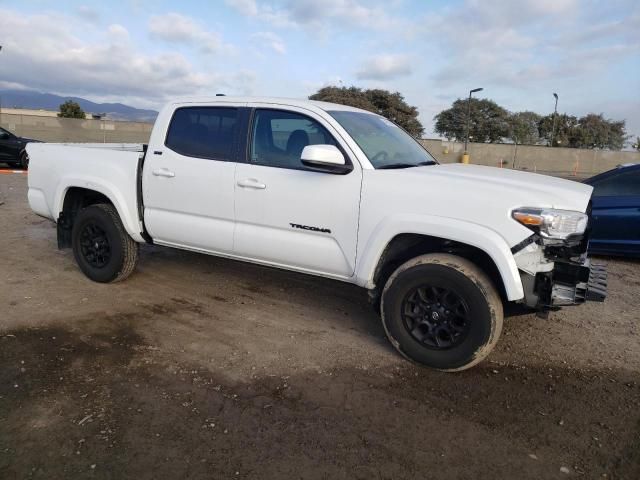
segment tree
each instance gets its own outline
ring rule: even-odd
[[[329,102],[356,107],[382,115],[402,127],[410,134],[415,137],[419,137],[424,133],[424,128],[418,120],[418,111],[416,107],[408,105],[400,93],[379,89],[363,90],[354,86],[348,87],[327,86],[322,88],[308,98],[310,99]]]
[[[604,118],[603,114],[597,115],[591,112],[578,120],[578,131],[576,135],[576,141],[578,144],[578,148],[593,148],[617,150],[621,150],[628,139],[626,132],[625,120],[616,121]]]
[[[512,113],[508,119],[509,127],[509,133],[508,137],[516,144],[524,144],[533,145],[537,144],[540,140],[538,125],[541,119],[540,115],[534,112],[528,111]]]
[[[631,137],[626,132],[626,122],[603,118],[603,114],[590,113],[580,118],[565,113],[556,115],[551,114],[543,117],[532,111],[518,112],[512,114],[491,100],[472,98],[469,104],[467,99],[457,99],[449,109],[444,110],[435,116],[435,131],[450,140],[464,141],[466,134],[467,108],[470,107],[469,139],[475,142],[499,142],[506,137],[517,144],[537,144],[546,139],[546,145],[575,148],[620,150]],[[640,150],[640,136],[633,148]]]
[[[617,121],[605,119],[603,115],[590,113],[578,119],[574,116],[563,114],[557,115],[555,135],[552,146],[560,146],[573,148],[621,150],[629,137],[626,133],[625,120]],[[553,124],[553,115],[549,115],[540,119],[539,126],[540,136],[546,139],[551,144]]]
[[[546,140],[548,145],[556,147],[570,147],[575,146],[576,142],[575,136],[576,132],[575,129],[578,123],[577,117],[568,115],[565,113],[556,115],[555,124],[555,134],[554,131],[554,115],[551,114],[541,118],[538,124],[539,133],[540,137]],[[550,144],[553,139],[553,145]]]
[[[469,107],[470,113],[469,120],[469,138],[475,142],[488,142],[493,143],[498,142],[502,139],[509,136],[509,112],[492,101],[487,99],[480,99],[472,98],[470,102],[466,99],[457,99],[450,108],[441,112],[434,117],[435,123],[435,131],[449,139],[453,139],[464,142],[466,134],[467,111]]]
[[[640,137],[636,137],[636,141],[635,142],[632,146],[634,148],[639,151],[640,151]]]
[[[70,100],[68,100],[59,106],[60,110],[57,117],[66,118],[70,118],[85,119],[86,115],[77,102]]]

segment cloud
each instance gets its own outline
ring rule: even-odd
[[[360,27],[371,28],[376,28],[389,21],[391,16],[386,12],[382,8],[364,4],[355,0],[325,0],[321,2],[314,0],[295,0],[287,3],[285,9],[288,13],[289,18],[295,23],[301,25],[313,25],[325,21],[334,21],[343,22]]]
[[[130,36],[128,30],[123,26],[119,24],[111,24],[107,29],[109,36],[110,40],[115,44],[125,44],[130,41]]]
[[[382,54],[366,59],[356,74],[358,79],[367,80],[389,80],[412,74],[412,64],[410,55],[398,54]]]
[[[255,85],[255,75],[250,71],[216,73],[196,69],[186,57],[176,52],[166,51],[153,54],[146,54],[138,50],[129,38],[129,32],[121,25],[111,25],[100,31],[93,26],[85,26],[79,18],[55,13],[43,15],[27,15],[0,8],[0,29],[3,33],[2,74],[4,84],[66,95],[86,96],[98,101],[121,101],[148,107],[157,107],[169,98],[188,95],[208,94],[218,91],[245,94],[251,93]],[[84,34],[92,41],[79,38]]]
[[[178,43],[196,45],[202,51],[206,53],[218,53],[231,48],[230,46],[223,43],[220,35],[216,32],[206,30],[197,22],[192,18],[176,13],[169,13],[160,15],[151,15],[148,25],[149,31],[152,37],[171,43]]]
[[[76,10],[77,15],[86,21],[93,23],[98,23],[101,18],[99,11],[95,8],[91,6],[85,5],[79,5]]]
[[[286,47],[284,41],[276,34],[272,32],[258,32],[250,35],[250,40],[257,45],[261,46],[265,46],[280,54],[286,54]]]
[[[259,10],[255,0],[226,0],[226,3],[233,8],[243,15],[248,16],[258,16]]]
[[[468,84],[471,77],[475,83],[492,84],[502,87],[526,88],[532,86],[540,86],[541,82],[577,77],[612,64],[623,57],[623,52],[629,55],[640,52],[640,43],[637,25],[640,14],[626,11],[623,20],[607,20],[607,5],[601,5],[597,8],[586,8],[576,0],[524,0],[516,2],[481,2],[477,0],[468,0],[461,6],[429,17],[416,28],[422,32],[417,38],[447,53],[448,59],[433,69],[432,77],[437,87]],[[451,25],[465,26],[463,32]]]
[[[286,10],[268,5],[259,4],[254,0],[225,0],[226,4],[242,15],[270,23],[278,27],[294,27],[296,26],[288,17]]]
[[[228,5],[243,15],[267,22],[277,27],[316,29],[323,31],[335,25],[374,29],[384,27],[389,27],[397,21],[381,3],[373,5],[369,2],[364,2],[356,0],[283,0],[270,4],[253,0],[225,0]]]

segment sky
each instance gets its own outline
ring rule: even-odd
[[[389,89],[403,94],[407,102],[418,107],[427,138],[433,136],[433,116],[459,98],[465,98],[471,88],[484,87],[479,96],[491,99],[511,111],[533,110],[541,114],[553,113],[555,91],[559,96],[558,111],[580,116],[589,112],[602,113],[608,118],[626,120],[628,133],[640,136],[640,1],[636,0],[281,0],[248,0],[172,1],[130,0],[88,1],[0,0],[0,88],[21,88],[157,109],[168,99],[182,96],[224,94],[305,98],[323,86],[334,85]]]

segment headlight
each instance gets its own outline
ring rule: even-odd
[[[581,212],[567,210],[547,209],[525,208],[520,208],[512,211],[512,216],[515,220],[537,232],[543,237],[563,240],[572,235],[583,234],[586,228],[588,221],[588,216]]]

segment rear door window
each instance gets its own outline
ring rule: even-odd
[[[239,109],[223,107],[184,107],[175,111],[169,127],[165,142],[166,146],[177,153],[187,156],[214,160],[235,161],[235,150]]]

